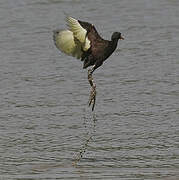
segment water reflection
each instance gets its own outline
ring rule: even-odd
[[[79,152],[75,153],[74,161],[73,164],[74,166],[78,165],[78,164],[83,157],[84,157],[85,153],[88,149],[89,144],[93,142],[94,140],[95,133],[96,129],[95,130],[96,126],[97,120],[95,112],[89,112],[87,108],[84,108],[83,124],[85,129],[84,139],[85,138],[83,141],[84,141],[81,146],[79,150]]]
[[[178,0],[147,1],[139,0],[86,1],[72,0],[67,1],[63,0],[19,0],[15,1],[9,0],[0,0],[0,55],[0,153],[0,179],[6,179],[10,180],[19,179],[107,179],[135,180],[150,179],[169,179],[178,175],[178,127],[179,107],[178,94],[179,75],[178,71],[179,67],[178,59],[179,55],[178,47],[179,21],[178,10],[179,4]],[[110,39],[110,34],[114,31],[121,31],[126,37],[125,41],[119,43],[118,50],[111,56],[95,74],[95,81],[98,86],[98,94],[94,117],[86,103],[89,93],[89,85],[87,81],[87,72],[83,70],[81,62],[66,56],[56,50],[53,43],[52,30],[57,28],[64,29],[64,10],[72,16],[94,23],[104,39]]]

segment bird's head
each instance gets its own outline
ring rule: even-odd
[[[120,32],[114,32],[112,35],[111,39],[112,41],[115,40],[121,39],[119,40],[124,40],[124,39],[121,34]]]

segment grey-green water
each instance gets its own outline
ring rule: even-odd
[[[94,1],[66,0],[0,0],[0,7],[0,180],[29,180],[80,179],[100,179],[141,180],[148,179],[152,180],[159,179],[166,180],[179,179],[179,73],[179,0],[100,0]],[[74,58],[66,56],[58,51],[53,43],[52,31],[58,28],[65,29],[64,12],[82,20],[95,24],[102,37],[109,40],[113,31],[121,31],[126,41],[120,41],[116,52],[93,74],[97,85],[97,103],[94,115],[87,106],[88,97],[90,89],[87,79],[87,71],[82,69],[82,63]],[[81,151],[83,157],[77,162]]]

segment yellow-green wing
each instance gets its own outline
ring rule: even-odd
[[[58,49],[66,54],[77,58],[77,59],[81,58],[82,53],[81,48],[81,43],[76,39],[75,38],[73,34],[74,33],[68,30],[61,30],[63,31],[58,31],[54,32],[54,40],[55,44]]]
[[[85,28],[82,27],[78,21],[78,20],[75,19],[71,17],[67,17],[67,21],[69,29],[69,30],[73,32],[75,38],[79,40],[81,43],[83,50],[86,51],[90,48],[90,42],[87,36],[87,32]]]

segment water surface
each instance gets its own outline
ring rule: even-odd
[[[175,0],[119,0],[104,1],[56,0],[19,0],[15,1],[7,0],[1,0],[0,9],[0,99],[0,180],[31,179],[114,179],[129,180],[158,179],[175,180],[179,179],[179,151],[178,147],[179,113],[179,1]],[[87,106],[88,97],[90,89],[87,79],[87,71],[82,69],[82,63],[59,52],[54,45],[51,32],[56,28],[65,29],[64,12],[82,20],[92,22],[103,37],[109,40],[113,31],[119,31],[125,36],[125,41],[120,41],[116,52],[93,74],[97,85],[97,104],[94,114]]]

